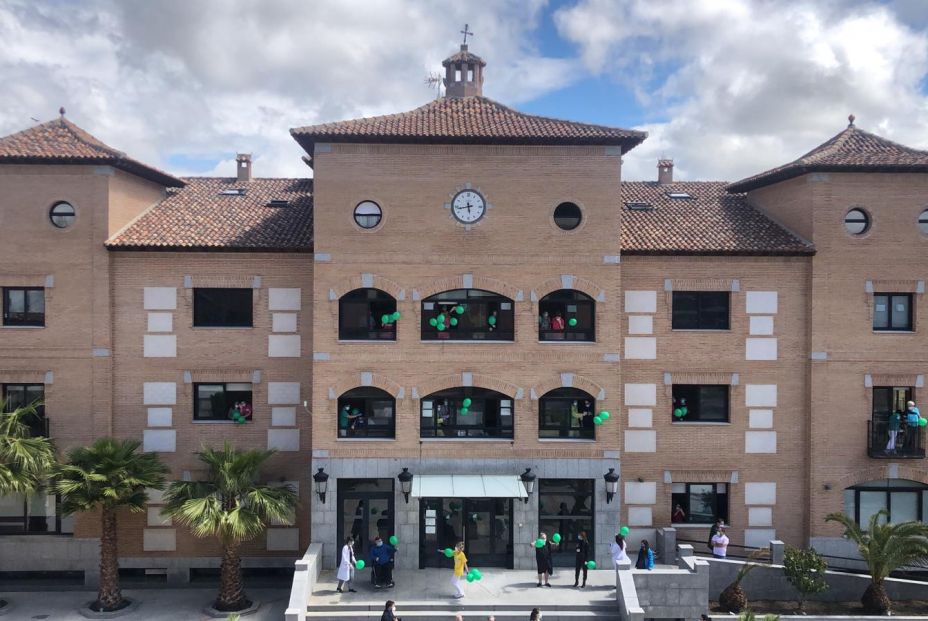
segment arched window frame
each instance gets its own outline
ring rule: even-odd
[[[539,439],[558,439],[595,440],[595,426],[592,419],[596,414],[596,398],[585,391],[576,388],[562,387],[551,390],[540,397],[538,403],[538,409]],[[576,415],[572,407],[575,400],[577,402]],[[589,407],[585,406],[583,401],[589,401]]]
[[[395,438],[396,400],[390,393],[379,388],[367,386],[353,388],[344,393],[337,399],[337,429],[339,439],[362,438],[376,438],[391,439]],[[342,412],[347,407],[347,416],[343,416]]]
[[[339,340],[348,341],[396,341],[398,321],[383,322],[383,315],[392,315],[397,309],[397,301],[389,294],[377,288],[359,288],[344,294],[339,300],[339,317],[338,322]],[[366,325],[362,326],[361,321],[366,317]]]
[[[595,342],[595,330],[596,304],[594,299],[588,295],[580,291],[572,289],[562,289],[551,292],[539,300],[538,317],[538,340],[542,342]],[[552,326],[557,312],[561,315],[564,325],[563,329],[557,329]],[[578,320],[577,326],[569,326],[569,320],[573,317]],[[548,313],[547,319],[544,313]]]
[[[515,304],[512,299],[497,293],[480,289],[454,289],[435,294],[422,300],[421,309],[421,338],[425,341],[445,341],[449,340],[466,341],[514,341]],[[437,326],[432,326],[430,320],[439,318],[443,313],[445,318],[445,330],[439,330]],[[458,314],[455,309],[459,306],[463,308],[464,314]],[[495,325],[489,322],[490,317],[495,312]],[[456,319],[457,325],[451,325],[451,318]]]
[[[514,439],[514,415],[515,403],[512,397],[490,389],[475,387],[455,387],[437,391],[420,399],[420,438],[449,438],[465,440],[475,438]],[[467,414],[461,414],[465,399],[472,399]]]

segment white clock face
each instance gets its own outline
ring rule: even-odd
[[[459,221],[465,224],[470,224],[476,222],[482,218],[486,209],[486,204],[485,200],[481,194],[473,190],[463,190],[455,195],[451,205],[454,217]]]

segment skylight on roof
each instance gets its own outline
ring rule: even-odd
[[[223,189],[220,193],[220,195],[229,196],[243,196],[246,194],[246,190],[243,188],[230,188],[228,189]]]
[[[667,192],[667,196],[672,199],[689,199],[693,198],[689,193],[685,192]]]
[[[267,207],[286,207],[289,205],[289,201],[286,199],[273,199],[269,201]]]
[[[653,210],[653,206],[647,202],[626,202],[625,205],[628,209],[635,211],[648,211]]]

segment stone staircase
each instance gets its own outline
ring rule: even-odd
[[[479,602],[468,603],[433,601],[397,601],[397,614],[402,620],[429,621],[451,621],[456,613],[461,613],[465,621],[486,621],[491,614],[498,621],[527,621],[531,610],[534,604],[530,601],[523,604],[506,604]],[[620,621],[619,607],[615,602],[601,603],[549,605],[540,606],[545,621],[576,621],[580,619],[596,619],[602,621]],[[335,604],[310,604],[307,608],[307,619],[320,620],[379,620],[383,612],[383,604],[355,603],[346,602]]]

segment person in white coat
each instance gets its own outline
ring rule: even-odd
[[[616,534],[614,542],[610,544],[610,553],[614,566],[616,566],[620,563],[631,562],[627,554],[627,545],[624,538],[621,534]]]
[[[348,592],[357,592],[350,586],[356,562],[353,548],[354,540],[352,536],[347,536],[341,554],[341,558],[337,574],[338,583],[336,591],[343,594],[343,586],[347,586]]]

